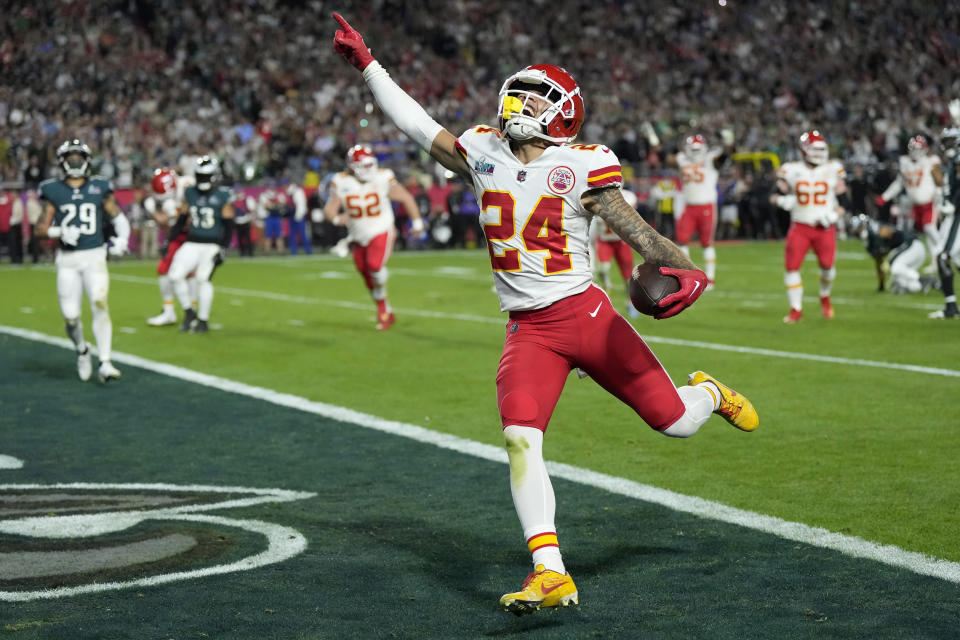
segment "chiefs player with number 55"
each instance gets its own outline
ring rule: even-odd
[[[347,237],[355,264],[377,306],[377,330],[387,330],[396,319],[386,298],[387,271],[386,264],[395,240],[394,216],[390,200],[396,200],[408,210],[412,223],[412,230],[416,233],[422,232],[424,227],[416,202],[411,193],[398,182],[392,170],[379,168],[377,160],[369,146],[357,145],[348,150],[346,159],[348,171],[337,173],[332,180],[330,188],[331,196],[324,208],[324,215],[329,220],[342,222],[347,228]]]
[[[382,110],[396,125],[449,170],[472,181],[481,207],[480,222],[485,234],[501,309],[509,313],[505,343],[496,380],[498,403],[511,473],[511,490],[534,568],[519,591],[505,594],[499,604],[518,615],[547,606],[564,606],[578,602],[578,592],[561,558],[554,520],[554,496],[542,454],[543,436],[569,373],[577,367],[630,407],[651,427],[668,436],[689,437],[715,412],[746,432],[757,428],[757,413],[747,399],[701,371],[691,374],[689,384],[676,389],[663,367],[628,321],[618,314],[605,292],[591,281],[589,225],[597,215],[647,260],[662,265],[661,272],[679,278],[681,289],[661,301],[660,319],[676,315],[700,297],[707,278],[673,243],[656,233],[624,199],[620,191],[622,170],[616,156],[604,145],[571,145],[584,120],[584,101],[578,85],[567,71],[555,65],[537,64],[509,76],[500,91],[499,128],[477,126],[456,137],[433,120],[372,57],[360,34],[336,13],[341,29],[335,33],[334,48],[360,71]]]

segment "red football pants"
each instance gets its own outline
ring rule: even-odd
[[[677,244],[684,245],[688,243],[696,231],[699,235],[700,244],[704,247],[711,246],[714,238],[716,225],[716,208],[714,204],[709,203],[697,205],[689,204],[684,208],[683,214],[677,222],[675,231]]]
[[[633,255],[632,250],[628,244],[622,240],[608,241],[598,239],[596,243],[596,258],[599,263],[606,263],[611,261],[611,259],[615,259],[624,281],[628,281],[631,275],[633,267]]]
[[[545,431],[570,371],[579,367],[602,387],[629,406],[652,428],[662,431],[684,415],[685,407],[672,381],[656,357],[633,327],[615,311],[606,293],[596,285],[591,285],[586,291],[559,301],[540,311],[511,312],[506,329],[506,339],[497,375],[497,398],[503,427],[511,425],[531,426]]]
[[[836,240],[835,227],[820,228],[796,222],[791,225],[786,236],[785,251],[785,265],[787,271],[798,271],[808,250],[812,248],[816,254],[820,268],[827,269],[833,267],[836,251]]]
[[[157,271],[158,275],[165,275],[168,273],[170,266],[177,251],[187,238],[187,232],[182,232],[169,242],[167,250],[164,256],[162,256],[158,263]]]
[[[363,278],[368,289],[372,289],[376,286],[371,275],[382,269],[390,255],[394,243],[395,233],[391,230],[375,236],[365,247],[355,243],[352,246],[352,256],[356,268]]]
[[[914,230],[918,232],[923,232],[925,226],[934,222],[934,216],[933,203],[931,202],[925,204],[913,205],[911,209],[911,214],[913,221]]]

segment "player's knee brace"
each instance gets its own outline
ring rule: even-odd
[[[831,282],[835,279],[836,275],[836,267],[831,267],[827,269],[821,269],[820,280],[827,282]]]
[[[381,286],[385,285],[388,279],[388,271],[386,267],[384,267],[379,270],[371,272],[371,278],[376,286]]]

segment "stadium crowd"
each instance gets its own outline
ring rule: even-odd
[[[495,118],[498,86],[507,75],[530,62],[547,61],[567,67],[583,86],[588,116],[580,140],[608,143],[631,171],[641,193],[653,183],[641,178],[666,174],[662,159],[693,131],[716,136],[723,127],[734,130],[738,150],[770,151],[784,160],[795,159],[798,133],[816,126],[826,135],[833,153],[850,165],[866,166],[868,182],[884,162],[894,163],[909,137],[921,132],[934,137],[948,119],[947,102],[960,94],[960,5],[945,4],[933,12],[921,1],[805,3],[730,0],[723,6],[695,0],[590,3],[531,0],[519,12],[514,4],[495,0],[320,2],[202,0],[198,2],[37,0],[12,3],[4,13],[0,38],[0,179],[9,186],[31,188],[55,171],[54,148],[67,137],[80,137],[96,151],[96,170],[121,189],[144,186],[157,166],[192,166],[191,159],[204,152],[218,155],[227,178],[241,185],[294,180],[315,187],[325,173],[341,168],[345,151],[356,142],[372,142],[382,161],[402,178],[430,172],[432,164],[385,119],[334,52],[330,40],[331,10],[339,10],[383,48],[374,52],[431,114],[453,131]],[[757,185],[767,188],[764,176],[726,176],[741,208],[757,197]],[[778,237],[772,212],[752,212],[760,221],[749,234]],[[643,134],[648,121],[661,144]]]

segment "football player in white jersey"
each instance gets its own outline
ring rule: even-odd
[[[939,212],[937,207],[940,191],[944,183],[940,159],[937,155],[929,153],[927,140],[920,134],[910,139],[907,146],[908,154],[899,157],[899,170],[896,177],[882,194],[876,198],[876,204],[882,207],[904,189],[911,204],[911,215],[914,231],[923,233],[930,256],[935,259],[936,251],[939,241],[939,234],[937,225]]]
[[[626,288],[626,306],[628,318],[639,318],[639,312],[632,304],[629,293],[629,282],[634,264],[633,251],[629,245],[624,241],[599,217],[594,217],[591,226],[591,234],[594,240],[593,245],[592,263],[595,280],[599,281],[605,290],[609,293],[612,287],[610,273],[612,260],[616,261]],[[622,193],[626,202],[635,209],[638,203],[637,195],[631,191],[624,189]]]
[[[346,225],[348,233],[349,245],[355,265],[377,306],[376,330],[387,330],[395,321],[395,316],[388,302],[386,288],[388,277],[387,262],[395,241],[395,223],[391,201],[398,201],[410,213],[412,228],[416,233],[422,232],[424,227],[416,202],[411,193],[398,182],[392,170],[379,168],[377,159],[368,145],[356,145],[349,150],[346,157],[348,171],[336,174],[330,184],[330,198],[323,209],[326,219]]]
[[[710,149],[704,136],[699,133],[686,138],[683,150],[676,155],[667,158],[667,164],[678,167],[681,173],[682,193],[684,205],[681,215],[676,219],[675,241],[685,253],[689,255],[688,244],[694,233],[698,234],[703,253],[704,269],[707,276],[707,290],[711,290],[714,285],[716,270],[716,251],[714,244],[717,222],[717,207],[719,168],[725,162],[732,145],[732,133],[726,149]]]
[[[562,560],[554,522],[555,498],[542,454],[543,436],[569,372],[577,367],[630,407],[651,427],[668,436],[689,437],[716,411],[740,429],[751,431],[759,425],[756,412],[747,399],[700,371],[691,374],[688,385],[676,388],[660,363],[630,323],[616,312],[605,292],[591,281],[589,225],[594,215],[601,218],[647,260],[663,265],[660,272],[678,277],[681,290],[661,300],[659,319],[676,315],[700,297],[707,278],[678,247],[655,232],[623,198],[620,161],[603,145],[571,144],[584,120],[584,102],[578,85],[566,70],[553,65],[532,65],[510,76],[500,89],[499,127],[477,126],[456,137],[432,119],[373,58],[361,37],[338,13],[333,15],[340,25],[333,47],[361,72],[381,109],[404,132],[449,170],[473,183],[481,209],[480,216],[502,311],[509,312],[504,347],[496,379],[499,411],[510,465],[512,494],[534,568],[519,591],[505,594],[500,600],[501,607],[518,614],[577,603],[579,593]]]
[[[815,252],[820,269],[820,283],[819,294],[823,316],[831,319],[835,314],[829,297],[837,271],[834,265],[836,250],[836,224],[844,207],[840,207],[839,201],[848,197],[845,179],[845,171],[840,161],[830,161],[827,141],[817,130],[806,132],[800,137],[799,144],[804,161],[787,162],[779,167],[777,186],[780,193],[771,196],[772,203],[790,212],[791,222],[785,241],[785,282],[790,310],[783,320],[787,324],[797,323],[802,317],[803,284],[799,269],[806,254],[811,248]]]

